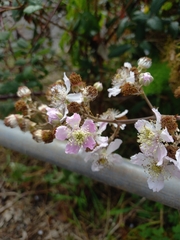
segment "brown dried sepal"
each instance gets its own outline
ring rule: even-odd
[[[173,133],[177,130],[178,126],[175,116],[167,115],[166,116],[162,116],[161,120],[161,124],[162,128],[167,128],[167,129],[170,134],[175,134]]]
[[[137,88],[133,85],[129,83],[125,83],[121,88],[121,93],[122,91],[123,96],[135,95],[139,93],[138,92]]]
[[[75,102],[73,102],[67,105],[69,106],[67,107],[69,112],[72,113],[80,113],[81,109],[81,105]]]
[[[180,98],[180,85],[174,92],[174,97],[176,98]]]
[[[169,156],[171,158],[176,159],[175,155],[177,150],[178,150],[178,147],[171,145],[170,145],[166,147],[167,151],[167,156]]]
[[[21,100],[18,100],[15,104],[15,108],[17,112],[23,112],[21,113],[25,116],[28,115],[28,107],[25,101]]]

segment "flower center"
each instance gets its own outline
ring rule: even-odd
[[[149,129],[145,127],[144,128],[138,135],[138,139],[137,142],[142,143],[146,143],[147,145],[151,145],[153,140],[155,136],[155,134]]]
[[[86,139],[89,135],[89,133],[81,129],[77,129],[79,130],[75,130],[72,134],[74,140],[76,144],[80,146],[84,143]]]

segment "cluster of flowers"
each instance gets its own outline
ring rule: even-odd
[[[135,127],[138,132],[138,140],[141,152],[131,157],[130,161],[143,167],[148,175],[148,187],[154,191],[160,191],[164,185],[164,180],[174,176],[180,178],[180,148],[179,150],[180,139],[176,116],[162,116],[157,109],[153,108],[143,90],[143,86],[149,85],[154,79],[147,70],[151,65],[151,59],[144,57],[138,60],[137,67],[133,67],[130,63],[124,63],[124,66],[119,69],[112,80],[112,87],[108,89],[108,97],[116,96],[120,93],[125,96],[130,95],[142,95],[153,112],[154,116],[147,119],[149,120],[141,119],[137,120],[127,119],[128,110],[124,110],[122,113],[115,109],[109,109],[100,115],[94,116],[90,109],[90,103],[98,96],[98,92],[102,91],[103,87],[101,83],[97,82],[92,86],[86,86],[86,83],[81,79],[80,75],[73,73],[68,78],[64,72],[63,80],[59,80],[49,87],[46,94],[47,98],[50,102],[49,106],[32,101],[30,89],[25,86],[19,88],[17,94],[20,98],[15,105],[16,110],[23,114],[12,114],[5,118],[4,122],[6,126],[13,127],[19,126],[22,131],[30,131],[34,139],[38,142],[50,143],[55,139],[62,141],[66,140],[67,144],[65,150],[66,154],[76,154],[80,152],[84,157],[85,161],[93,160],[92,167],[92,171],[98,171],[103,168],[112,164],[121,163],[123,159],[119,154],[114,152],[119,149],[122,142],[118,137],[120,131],[125,129],[127,123],[135,123]],[[104,136],[106,132],[107,127],[111,127],[112,136]]]

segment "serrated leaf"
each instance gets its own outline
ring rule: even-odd
[[[39,10],[43,8],[42,6],[38,5],[29,5],[29,6],[25,8],[23,12],[27,14],[32,14],[34,12]]]
[[[8,40],[8,39],[10,36],[10,32],[8,31],[1,31],[0,34],[0,41],[4,41]]]
[[[117,57],[121,55],[131,48],[131,46],[127,44],[123,44],[125,45],[117,45],[119,46],[115,45],[112,45],[109,50],[109,54],[108,57],[110,58]]]
[[[162,30],[163,26],[162,21],[159,17],[155,16],[152,17],[147,20],[147,26],[151,28],[153,30],[159,31]]]

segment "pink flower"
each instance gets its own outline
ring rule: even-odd
[[[66,146],[65,152],[69,154],[77,154],[82,146],[84,149],[88,148],[92,150],[96,144],[95,140],[94,139],[94,134],[96,131],[96,127],[93,121],[89,119],[86,119],[81,127],[79,126],[81,121],[81,118],[79,114],[75,113],[70,117],[66,118],[67,127],[65,126],[60,126],[56,129],[56,133],[55,135],[56,139],[61,140],[68,140],[68,144]]]
[[[118,154],[114,153],[113,152],[119,148],[122,142],[122,140],[118,139],[116,139],[108,145],[107,143],[99,145],[100,146],[95,147],[93,151],[91,152],[85,152],[84,155],[84,159],[87,163],[88,160],[93,160],[92,167],[92,171],[98,171],[105,167],[110,165],[114,163],[119,163],[122,161],[122,157]]]
[[[143,167],[148,175],[147,184],[148,182],[148,187],[154,191],[152,192],[159,192],[164,186],[164,181],[169,179],[173,176],[180,178],[180,172],[174,164],[170,164],[170,162],[168,157],[165,157],[164,156],[162,165],[158,166],[157,164],[157,160],[153,155],[149,156],[146,155],[142,153],[139,153],[131,157],[131,162],[134,164],[136,164]]]
[[[155,156],[159,159],[157,165],[161,165],[163,162],[163,158],[167,155],[167,151],[165,146],[164,143],[169,142],[173,142],[173,138],[172,137],[168,132],[167,128],[162,129],[161,124],[161,115],[158,111],[158,110],[153,108],[152,111],[155,113],[156,117],[156,122],[143,120],[139,120],[135,123],[135,127],[138,131],[139,132],[137,141],[140,143],[140,148],[143,153],[147,155],[151,154],[153,152]]]

